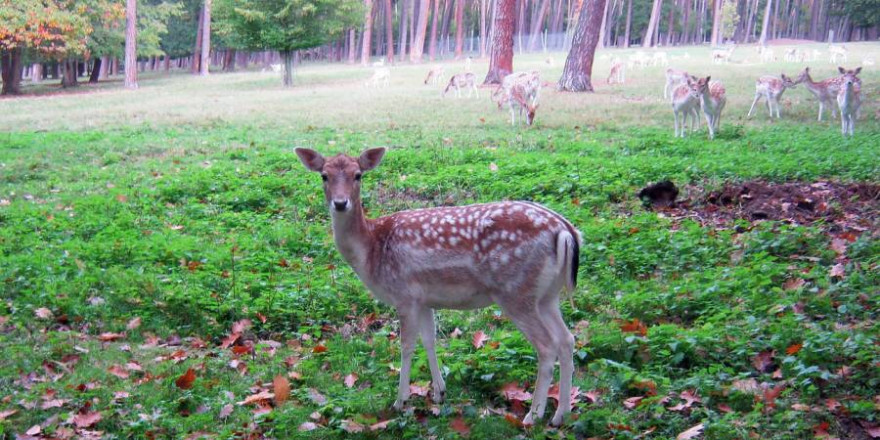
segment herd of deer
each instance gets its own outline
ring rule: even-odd
[[[781,118],[780,98],[787,89],[803,84],[819,101],[818,121],[822,121],[822,115],[827,105],[831,110],[832,116],[836,116],[835,103],[840,112],[843,135],[853,135],[854,127],[861,103],[860,95],[861,81],[858,75],[861,71],[861,67],[851,70],[838,67],[840,75],[817,82],[813,80],[808,66],[795,80],[783,73],[779,77],[767,75],[756,79],[754,99],[747,116],[751,118],[757,104],[761,99],[765,100],[770,117]],[[722,83],[717,81],[710,81],[710,77],[697,78],[684,71],[669,68],[666,72],[666,84],[664,90],[664,98],[670,96],[674,115],[674,124],[675,136],[685,137],[687,118],[691,116],[691,130],[699,129],[699,107],[705,113],[710,138],[714,138],[715,133],[719,127],[721,112],[726,102],[725,89]]]

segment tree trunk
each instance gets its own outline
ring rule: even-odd
[[[394,62],[394,48],[393,25],[393,17],[392,0],[385,0],[385,26],[387,45],[386,53],[387,63],[391,66]]]
[[[605,40],[606,30],[608,18],[608,11],[609,3],[607,0],[605,3],[600,29],[598,46],[602,49],[605,45]]]
[[[94,62],[89,80],[89,83],[97,83],[99,79],[102,66],[102,61],[103,61],[101,57],[95,57]]]
[[[199,75],[208,77],[211,63],[210,50],[211,45],[210,41],[211,35],[211,8],[212,0],[204,0],[202,24],[201,51],[200,58]]]
[[[411,0],[400,0],[401,10],[399,20],[399,42],[398,47],[400,59],[402,61],[404,60],[407,52],[407,32],[408,28],[406,24],[409,11],[408,5]]]
[[[488,5],[488,0],[480,0],[480,14],[479,18],[480,22],[480,45],[479,50],[481,59],[485,58],[487,53],[487,47],[488,29],[487,25]]]
[[[455,53],[454,55],[457,60],[462,58],[463,48],[464,24],[464,4],[465,0],[455,0],[454,16],[456,29],[455,38]]]
[[[766,45],[769,28],[770,22],[770,15],[772,0],[767,0],[763,19],[762,24],[762,29],[760,38],[759,43],[762,47]]]
[[[124,87],[127,89],[138,89],[137,74],[137,44],[136,40],[137,36],[137,0],[126,0],[126,22],[125,45],[125,63],[124,67],[125,71]]]
[[[423,56],[427,29],[428,19],[430,13],[429,6],[430,8],[429,0],[420,0],[419,4],[417,25],[415,31],[413,43],[410,53],[410,61],[414,63],[420,63]]]
[[[200,66],[201,54],[203,31],[204,13],[203,8],[199,8],[198,20],[196,38],[190,65],[192,74],[198,74],[200,71]]]
[[[371,44],[373,12],[373,0],[364,0],[365,7],[364,26],[362,33],[362,41],[361,64],[366,67],[369,63],[371,54]]]
[[[665,44],[669,47],[672,43],[673,34],[674,26],[675,12],[677,9],[677,2],[673,0],[672,6],[669,11],[667,26],[667,30]]]
[[[32,74],[31,81],[34,83],[38,83],[42,81],[43,75],[43,68],[42,70],[43,65],[40,63],[34,63],[32,66]]]
[[[283,71],[282,82],[284,87],[293,87],[294,54],[293,50],[283,50],[279,52],[282,59],[283,65]]]
[[[653,5],[650,18],[643,42],[643,47],[648,48],[653,47],[654,36],[659,25],[660,14],[662,9],[662,0],[653,0]]]
[[[69,88],[78,86],[78,64],[76,61],[72,61],[68,59],[62,62],[62,77],[61,84],[63,88]]]
[[[592,67],[596,47],[598,43],[603,11],[605,7],[606,0],[585,0],[586,4],[581,9],[572,42],[572,46],[567,57],[563,72],[558,84],[558,89],[562,91],[585,92],[592,92],[593,88],[591,83]]]
[[[2,70],[2,79],[3,81],[1,95],[16,95],[21,93],[21,76],[22,48],[14,47],[16,48],[0,50],[0,70]]]
[[[713,11],[713,20],[711,40],[711,46],[720,46],[723,42],[721,24],[722,24],[723,6],[723,0],[715,0]]]
[[[628,48],[630,46],[631,36],[632,8],[632,4],[633,0],[628,0],[626,18],[625,25],[624,48]]]
[[[542,0],[537,11],[530,30],[530,36],[528,46],[529,50],[533,51],[537,50],[546,14],[549,7],[550,0]]]
[[[490,61],[489,70],[483,84],[500,84],[504,77],[513,72],[513,44],[515,12],[515,0],[497,0],[494,15],[492,37],[492,43],[490,47]]]
[[[433,12],[431,22],[430,36],[429,43],[429,60],[433,61],[435,59],[436,51],[436,46],[438,29],[437,28],[438,24],[439,8],[439,0],[432,0],[433,6]]]

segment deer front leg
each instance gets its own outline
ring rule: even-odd
[[[393,406],[398,411],[403,409],[405,403],[408,399],[410,394],[410,375],[412,359],[418,334],[418,314],[408,310],[398,309],[401,331],[401,366],[399,378],[399,382],[398,397]]]
[[[419,329],[422,342],[427,354],[432,380],[432,400],[436,403],[441,403],[445,398],[446,386],[440,370],[435,348],[435,336],[436,334],[433,310],[426,308],[419,311]]]
[[[755,107],[761,96],[761,95],[756,93],[753,102],[747,115],[749,119],[752,115],[754,111]]]

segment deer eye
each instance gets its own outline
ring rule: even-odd
[[[328,181],[328,179],[329,179],[327,174],[322,174],[321,176],[323,181]]]
[[[355,180],[357,181],[361,181],[362,175],[361,173],[356,173],[354,177]]]

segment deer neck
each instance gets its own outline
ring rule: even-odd
[[[352,200],[353,208],[348,212],[331,211],[331,217],[334,240],[337,248],[345,260],[359,273],[366,268],[372,234],[372,229],[365,215],[359,200]]]

